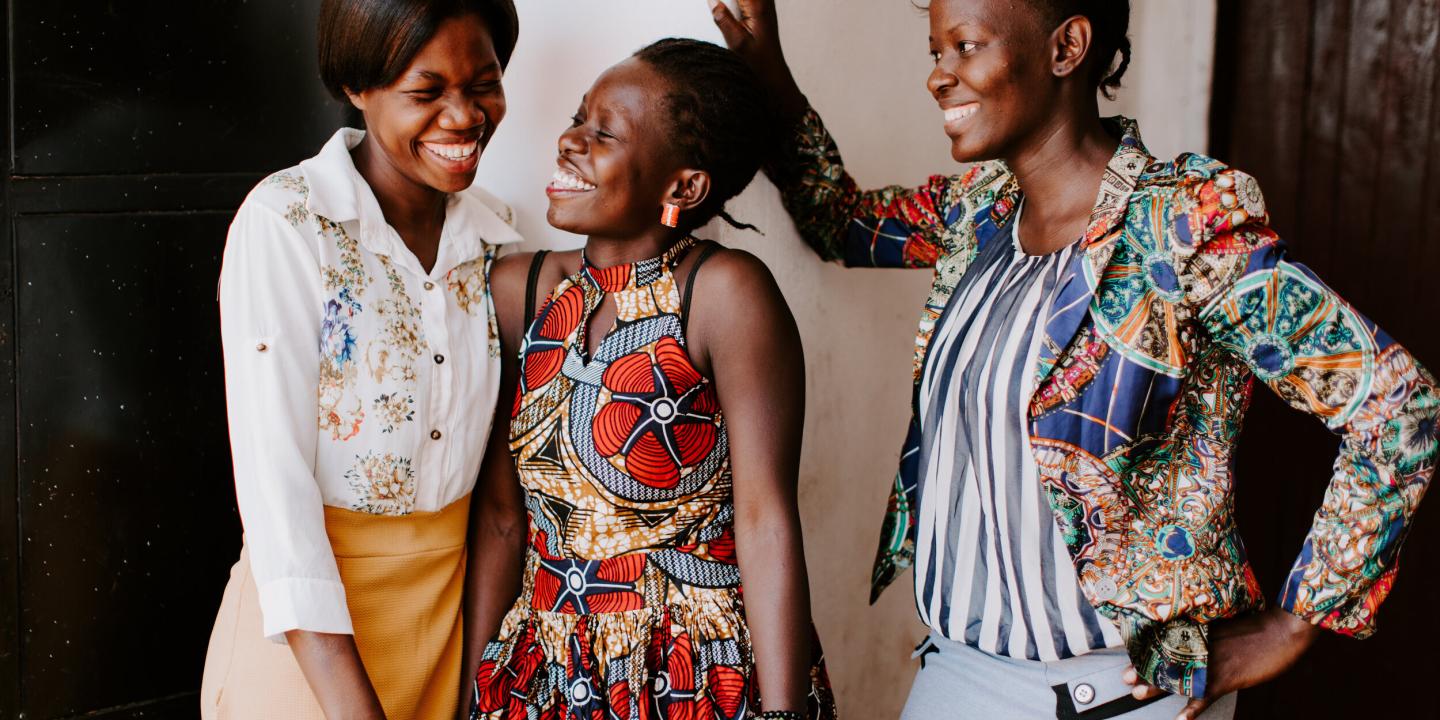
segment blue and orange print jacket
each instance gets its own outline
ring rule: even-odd
[[[1052,509],[1090,604],[1118,624],[1135,667],[1152,684],[1178,694],[1203,697],[1208,660],[1207,623],[1261,608],[1265,600],[1247,563],[1233,513],[1234,449],[1255,377],[1289,404],[1318,418],[1343,439],[1325,498],[1277,601],[1281,607],[1322,627],[1361,638],[1373,633],[1376,610],[1393,583],[1398,551],[1436,462],[1439,404],[1434,379],[1411,355],[1288,255],[1268,223],[1264,200],[1254,178],[1196,153],[1160,162],[1147,153],[1134,122],[1118,118],[1107,121],[1121,140],[1105,174],[1087,232],[1049,312],[1029,415],[1031,445]],[[964,272],[982,247],[1012,220],[1022,193],[1003,163],[982,163],[960,177],[936,176],[919,189],[858,190],[817,114],[809,111],[782,156],[768,170],[806,241],[824,258],[862,267],[934,268],[934,284],[922,314],[914,356],[917,382],[934,325]],[[873,576],[872,601],[913,559],[919,430],[913,419],[894,484]]]

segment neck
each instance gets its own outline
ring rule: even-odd
[[[385,158],[382,151],[376,146],[373,134],[368,133],[351,154],[357,170],[371,188],[386,220],[413,249],[414,237],[439,224],[443,225],[446,200],[445,194],[433,188],[415,183],[398,172]]]
[[[622,237],[605,237],[594,235],[588,236],[584,249],[585,256],[590,264],[597,268],[603,268],[632,263],[660,256],[684,235],[673,229],[658,225],[653,229],[647,230],[638,236]]]
[[[1071,113],[1059,113],[1005,160],[1025,193],[1027,217],[1059,220],[1082,214],[1087,218],[1092,210],[1105,170],[1115,151],[1117,140],[1108,133],[1101,122],[1097,102],[1092,99]]]

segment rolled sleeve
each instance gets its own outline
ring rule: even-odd
[[[228,415],[237,499],[252,576],[256,582],[265,636],[281,643],[287,630],[350,634],[353,630],[337,565],[325,528],[322,496],[315,475],[318,436],[316,400],[320,375],[321,283],[316,252],[286,218],[298,215],[268,207],[251,196],[231,225],[224,254],[219,293]]]
[[[344,586],[337,580],[323,580],[303,578],[278,578],[258,586],[258,597],[263,617],[263,631],[266,637],[277,642],[283,642],[285,632],[296,629],[323,633],[354,634],[347,608]]]

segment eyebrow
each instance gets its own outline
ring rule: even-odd
[[[945,30],[945,34],[951,34],[955,32],[963,26],[970,25],[974,25],[983,28],[987,27],[977,16],[971,15],[964,15]],[[928,41],[935,42],[934,36],[930,36]]]
[[[604,120],[603,124],[607,126],[612,126],[617,122],[627,128],[632,124],[632,118],[626,109],[622,107],[614,105],[607,105],[596,108],[596,114],[602,116]]]
[[[442,74],[429,70],[420,69],[411,73],[411,77],[417,77],[421,79],[444,83],[446,79]],[[483,75],[500,69],[499,62],[494,62],[486,65],[479,70],[476,75]]]

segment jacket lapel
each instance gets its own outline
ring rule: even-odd
[[[1123,228],[1127,208],[1140,176],[1153,160],[1140,138],[1137,124],[1128,118],[1116,117],[1106,121],[1120,125],[1121,139],[1106,169],[1085,235],[1081,242],[1081,252],[1076,254],[1058,288],[1046,320],[1045,335],[1038,362],[1036,387],[1041,388],[1064,356],[1088,312],[1092,300],[1112,256]]]

